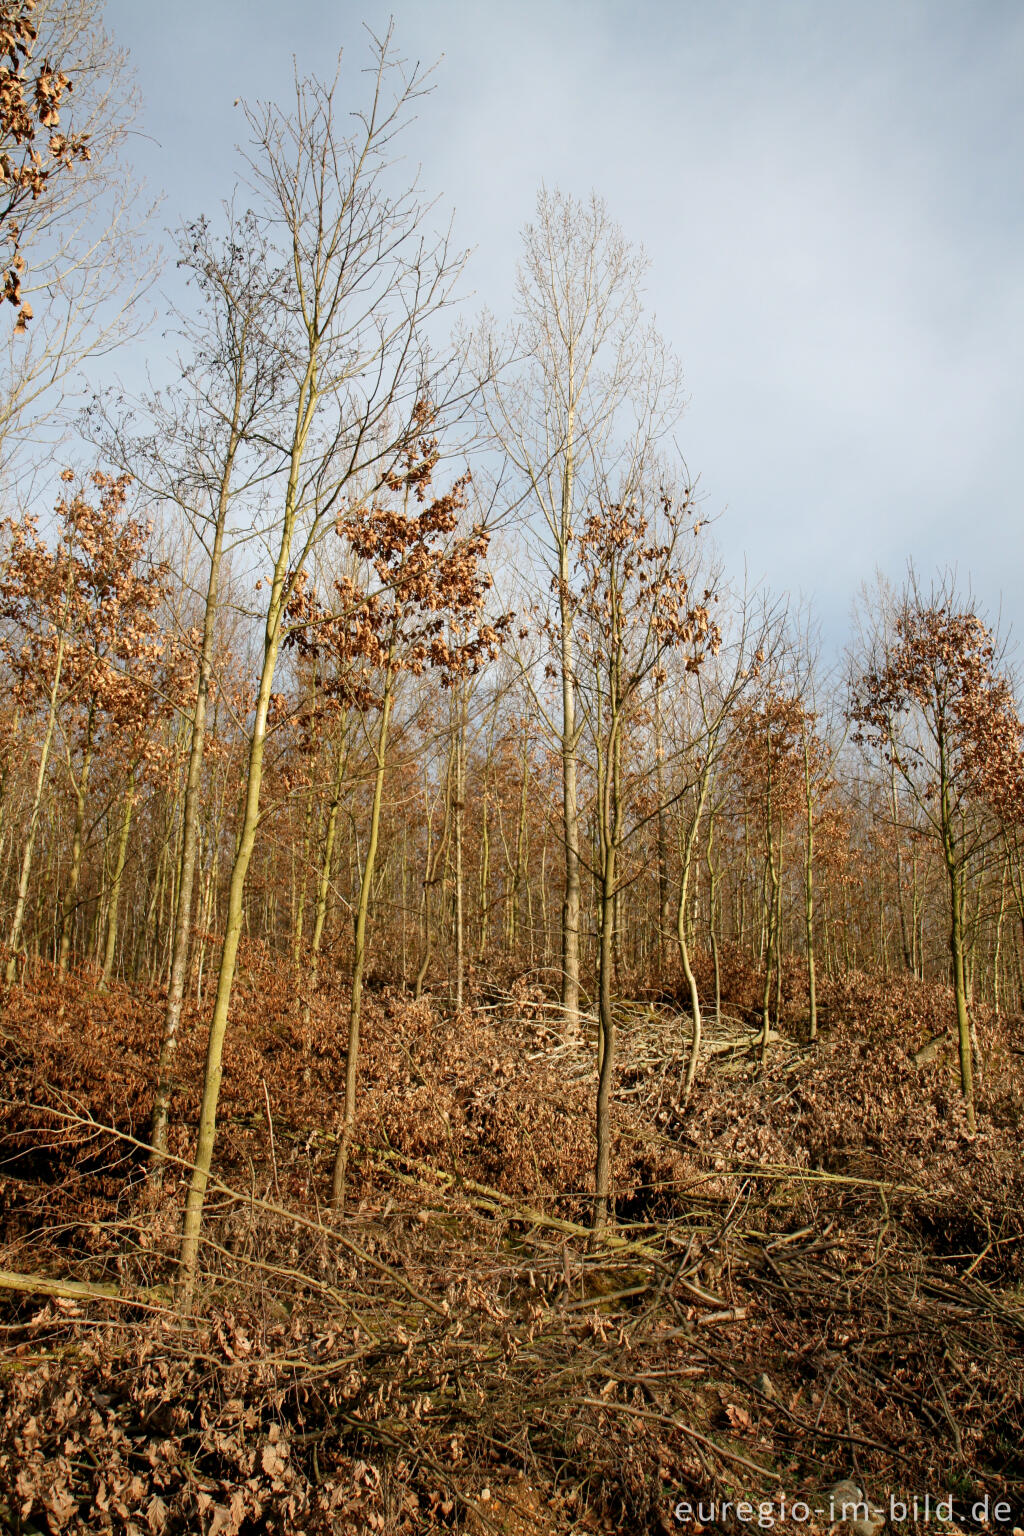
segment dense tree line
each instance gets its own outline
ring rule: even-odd
[[[80,475],[71,444],[37,464],[31,499],[12,470],[0,545],[0,914],[7,986],[36,964],[92,969],[98,985],[159,986],[166,1000],[152,1130],[156,1172],[165,1149],[184,1003],[208,1019],[207,1065],[198,1131],[182,1252],[193,1269],[215,1135],[221,1060],[237,970],[257,945],[292,971],[297,1015],[324,985],[346,989],[348,1068],[332,1194],[339,1209],[358,1108],[360,998],[368,977],[463,1004],[482,987],[525,976],[559,1003],[565,1032],[594,1027],[599,1068],[595,1222],[608,1220],[613,1196],[608,1107],[614,1087],[617,998],[678,995],[691,1048],[684,1097],[698,1073],[703,1020],[721,1010],[723,968],[742,960],[757,971],[762,1052],[780,1024],[818,1034],[817,978],[856,968],[950,980],[967,1106],[978,1062],[971,1009],[1024,1007],[1024,753],[1012,677],[974,601],[948,578],[867,592],[845,662],[825,665],[812,619],[782,598],[741,596],[720,566],[698,494],[673,444],[683,405],[679,365],[642,311],[643,260],[601,206],[545,190],[525,231],[512,319],[442,341],[464,263],[415,183],[402,184],[392,151],[425,87],[382,40],[354,130],[347,112],[354,77],[300,83],[290,106],[252,109],[244,213],[199,220],[181,233],[179,261],[191,280],[173,380],[150,397],[99,397],[79,424],[92,464]],[[40,363],[27,349],[36,324],[18,278],[42,263],[11,195],[13,335],[2,459],[20,462]],[[4,135],[23,145],[77,84],[70,56],[30,122],[21,85],[6,101]],[[86,132],[72,129],[54,146],[37,201],[98,168]],[[77,294],[76,366],[131,320]],[[28,79],[30,5],[4,5],[16,80]],[[124,200],[115,200],[106,231],[121,263]],[[38,484],[49,480],[51,516],[38,511]]]

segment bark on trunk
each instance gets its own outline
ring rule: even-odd
[[[375,776],[368,843],[360,879],[354,924],[353,969],[350,998],[349,1031],[346,1061],[345,1094],[342,1130],[333,1166],[331,1204],[336,1215],[344,1211],[347,1166],[356,1120],[362,989],[365,966],[367,922],[374,870],[379,840],[388,733],[393,697],[393,680],[389,676],[386,686],[376,752]]]
[[[120,890],[126,862],[135,796],[136,770],[134,764],[130,772],[126,791],[106,917],[104,953],[99,991],[107,990],[113,971],[117,940]]]

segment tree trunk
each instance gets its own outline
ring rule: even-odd
[[[58,974],[62,977],[66,974],[70,955],[74,917],[77,908],[83,858],[88,785],[92,759],[93,709],[90,705],[82,767],[75,789],[75,813],[73,830],[71,867],[61,911]]]
[[[596,1154],[594,1230],[599,1231],[608,1224],[611,1193],[611,1095],[615,1066],[615,1025],[612,1001],[613,941],[615,914],[615,849],[611,845],[605,849],[601,869],[599,964],[599,1009],[600,1055],[596,1113]]]
[[[1003,933],[1006,905],[1007,862],[1004,858],[1001,868],[1000,897],[997,919],[992,961],[993,995],[993,1007],[997,1020],[1001,1013],[1001,960]]]
[[[342,718],[340,735],[335,761],[330,801],[318,882],[316,910],[310,948],[309,988],[311,992],[316,989],[322,940],[327,913],[338,815],[345,770],[347,763],[347,713]]]
[[[310,845],[313,809],[314,789],[312,785],[306,791],[306,806],[303,821],[303,834],[301,848],[299,893],[293,924],[291,955],[293,970],[297,972],[300,964],[310,858]]]
[[[562,916],[562,969],[561,1002],[564,1031],[571,1037],[579,1033],[581,884],[577,768],[576,688],[573,659],[572,613],[569,584],[569,542],[572,532],[572,509],[575,474],[575,357],[570,342],[567,373],[567,411],[564,466],[561,493],[558,550],[559,568],[558,573],[562,710],[563,824],[565,879]]]
[[[682,1090],[684,1103],[691,1094],[698,1068],[702,1037],[702,1020],[698,988],[691,961],[687,931],[687,898],[693,851],[706,801],[709,783],[709,772],[705,766],[699,783],[697,799],[692,820],[687,830],[681,852],[680,884],[676,918],[676,934],[682,968],[689,994],[691,1010],[690,1050]]]
[[[950,902],[950,947],[957,1022],[961,1089],[966,1106],[969,1131],[974,1134],[975,1126],[971,1025],[968,1011],[965,978],[963,932],[964,873],[957,855],[953,832],[949,782],[946,769],[945,741],[940,734],[940,827],[948,879]]]
[[[964,960],[962,906],[960,887],[961,880],[951,871],[950,882],[952,917],[950,938],[958,1032],[959,1062],[962,1094],[966,1104],[969,1130],[972,1134],[976,1130],[974,1102],[971,1027],[967,1004]]]
[[[661,681],[659,676],[655,683],[654,705],[657,808],[657,825],[656,830],[658,893],[658,947],[659,963],[664,964],[669,925],[670,893],[669,889],[667,845],[667,820],[664,789],[664,754],[661,700]]]
[[[453,768],[453,757],[449,752],[444,799],[445,814],[438,845],[432,849],[430,840],[432,820],[432,815],[428,805],[427,820],[427,832],[428,840],[426,852],[422,904],[423,930],[422,951],[414,986],[414,999],[419,1001],[425,983],[433,948],[432,903],[432,891],[437,879],[437,873],[442,857],[446,853],[450,832],[450,817],[451,797],[449,791],[450,780]]]
[[[903,894],[903,868],[901,834],[896,778],[896,767],[894,757],[890,764],[890,798],[895,844],[895,862],[896,896],[900,927],[902,955],[905,968],[914,970],[912,951],[908,936]],[[889,732],[890,750],[893,746],[891,725]]]
[[[9,954],[5,970],[5,984],[11,986],[17,977],[17,960],[22,938],[35,841],[37,833],[48,762],[55,730],[57,701],[63,665],[65,644],[63,630],[59,638],[55,660],[54,677],[49,696],[47,722],[36,778],[25,844],[23,850],[15,908],[9,938]]]
[[[135,796],[136,769],[134,764],[130,771],[127,785],[106,917],[104,953],[99,991],[105,991],[109,985],[114,965],[117,938],[120,889],[126,863]]]
[[[814,807],[808,727],[805,719],[803,745],[805,777],[806,816],[805,881],[805,927],[809,1006],[809,1041],[814,1042],[817,1036],[817,1001],[814,933]]]
[[[236,390],[233,434],[219,496],[218,511],[208,575],[202,639],[182,821],[182,837],[177,904],[167,994],[150,1131],[150,1142],[154,1170],[158,1170],[166,1153],[171,1099],[174,1086],[174,1069],[187,970],[190,927],[194,891],[203,758],[218,609],[220,575],[232,469],[238,441],[235,432],[240,411],[240,393]]]
[[[287,488],[283,508],[279,548],[272,580],[265,625],[263,654],[248,761],[239,839],[229,881],[225,930],[214,1005],[209,1030],[195,1159],[186,1202],[180,1251],[180,1298],[184,1310],[191,1310],[196,1281],[202,1216],[214,1148],[224,1045],[244,915],[245,886],[258,824],[268,717],[283,626],[286,583],[290,567],[292,540],[298,509],[300,468],[316,405],[315,349],[311,338],[311,353],[297,406]]]
[[[459,702],[460,714],[456,747],[455,793],[454,818],[455,864],[455,909],[454,913],[456,982],[455,989],[455,1007],[458,1012],[463,1006],[464,972],[465,966],[463,864],[463,836],[465,797],[465,747],[467,703],[464,684],[459,689]]]
[[[490,856],[488,804],[488,792],[485,774],[481,803],[481,840],[479,898],[479,932],[478,959],[482,962],[485,956],[488,936],[489,916],[489,868]]]
[[[715,809],[712,805],[708,820],[708,834],[706,859],[709,881],[709,929],[714,971],[715,1009],[715,1020],[716,1030],[720,1030],[721,1022],[721,979],[718,930],[718,892],[719,872],[713,858]]]
[[[617,884],[616,857],[622,834],[623,805],[621,792],[619,738],[620,725],[619,652],[614,644],[609,655],[608,686],[608,727],[607,754],[603,762],[599,744],[597,758],[598,822],[601,856],[595,862],[600,872],[600,914],[598,971],[599,1011],[599,1070],[596,1109],[596,1157],[593,1229],[598,1232],[607,1225],[611,1212],[612,1148],[611,1099],[615,1071],[616,1039],[612,991],[615,956],[614,950]],[[617,610],[612,603],[612,625],[617,623]],[[596,728],[600,734],[600,704]]]
[[[376,762],[370,826],[366,853],[361,874],[354,925],[353,965],[350,999],[349,1030],[346,1065],[344,1110],[342,1130],[333,1166],[331,1204],[336,1215],[343,1213],[348,1158],[355,1129],[362,990],[365,963],[367,919],[379,838],[389,722],[392,707],[394,682],[389,655],[382,714],[376,752]]]

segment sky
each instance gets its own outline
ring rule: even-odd
[[[218,208],[235,190],[245,123],[235,99],[288,99],[294,71],[333,75],[339,49],[356,104],[369,54],[365,26],[381,33],[393,16],[396,50],[437,68],[405,147],[470,250],[465,309],[508,313],[520,238],[542,183],[583,198],[595,190],[624,231],[651,259],[644,302],[683,363],[689,401],[677,441],[697,476],[730,574],[811,599],[830,644],[846,636],[854,593],[878,568],[898,581],[910,556],[923,575],[952,564],[989,615],[1024,633],[1021,443],[1024,439],[1024,8],[1013,0],[838,3],[830,0],[394,0],[306,0],[285,9],[266,0],[107,0],[108,26],[131,53],[142,101],[130,155],[160,204],[161,228]]]

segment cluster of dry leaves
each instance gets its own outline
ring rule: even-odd
[[[949,1016],[943,989],[854,977],[825,991],[826,1038],[814,1054],[782,1041],[762,1068],[749,1053],[715,1056],[684,1111],[675,1103],[686,1021],[664,1004],[622,1019],[622,1078],[616,1107],[618,1228],[595,1244],[584,1227],[591,1166],[592,1042],[561,1039],[537,988],[479,989],[461,1016],[385,991],[367,998],[364,1104],[347,1218],[323,1222],[345,1054],[330,987],[304,1005],[280,967],[253,949],[225,1061],[222,1150],[204,1251],[202,1322],[182,1323],[169,1292],[180,1191],[170,1179],[157,1205],[146,1190],[142,1148],[161,998],[39,974],[8,1002],[0,1131],[7,1174],[0,1197],[5,1270],[74,1277],[93,1292],[59,1298],[7,1292],[0,1428],[0,1509],[10,1529],[171,1533],[670,1530],[676,1498],[800,1492],[852,1473],[875,1494],[920,1486],[1019,1497],[1024,1416],[1024,1311],[1019,1302],[1023,1199],[1017,1127],[1024,1080],[1011,1026],[980,1016],[988,1072],[979,1090],[979,1134],[971,1139],[942,1063],[915,1066],[912,1055]],[[194,1101],[201,1031],[185,1020],[181,1071],[184,1102]]]

